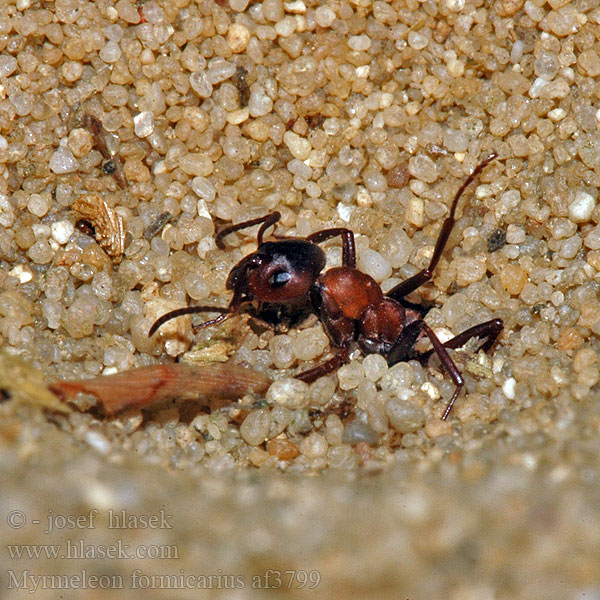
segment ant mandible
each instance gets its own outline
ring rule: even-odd
[[[402,361],[417,359],[424,363],[433,353],[437,354],[443,366],[455,385],[455,390],[443,413],[442,420],[446,420],[464,384],[461,374],[447,350],[461,347],[472,338],[484,339],[478,350],[489,351],[503,328],[502,319],[494,319],[472,327],[443,344],[423,319],[427,309],[406,301],[405,297],[432,279],[433,272],[441,257],[455,222],[455,214],[458,202],[466,188],[498,154],[494,153],[479,164],[461,186],[453,199],[449,215],[443,223],[429,265],[424,269],[394,287],[385,294],[373,278],[357,269],[353,231],[345,228],[335,228],[318,231],[304,238],[286,238],[270,242],[263,241],[265,231],[280,220],[280,212],[275,212],[225,228],[216,235],[216,245],[224,250],[223,238],[230,233],[261,224],[257,236],[258,249],[244,258],[229,272],[226,288],[234,292],[228,307],[194,306],[174,310],[158,318],[149,330],[149,338],[166,322],[179,316],[202,312],[221,312],[219,316],[195,326],[195,330],[220,323],[239,311],[243,304],[253,301],[263,304],[299,306],[308,303],[320,320],[331,342],[337,349],[336,354],[324,363],[299,374],[295,377],[309,383],[335,370],[348,361],[352,349],[356,343],[364,353],[377,353],[385,356],[390,366]],[[342,240],[342,266],[323,271],[326,261],[324,252],[318,244],[339,235]],[[424,335],[430,339],[432,349],[421,353],[414,351],[415,342]]]

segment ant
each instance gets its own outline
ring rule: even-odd
[[[239,311],[243,303],[258,301],[259,307],[271,304],[298,307],[308,304],[321,322],[333,346],[337,348],[335,355],[324,363],[299,374],[295,377],[309,383],[332,372],[349,361],[351,350],[357,344],[364,353],[378,353],[385,356],[390,366],[402,361],[417,359],[424,363],[433,353],[437,354],[443,367],[455,385],[455,390],[443,413],[442,420],[446,420],[464,384],[463,377],[446,349],[460,348],[473,337],[485,339],[477,350],[489,351],[503,328],[502,319],[494,319],[472,327],[443,344],[423,319],[428,309],[407,301],[405,297],[432,279],[433,273],[442,255],[455,222],[455,213],[460,198],[467,187],[498,154],[493,153],[479,164],[459,188],[453,200],[449,215],[443,222],[429,266],[395,286],[385,294],[373,278],[357,269],[353,231],[345,228],[334,228],[318,231],[304,238],[284,238],[277,241],[263,241],[265,231],[279,221],[281,213],[275,212],[225,228],[216,235],[216,245],[224,250],[223,238],[228,234],[256,225],[260,225],[257,237],[257,250],[243,258],[229,273],[226,286],[234,294],[228,307],[194,306],[174,310],[158,318],[149,330],[149,338],[166,322],[179,316],[202,312],[218,312],[222,314],[197,326],[195,330],[220,323]],[[326,261],[324,252],[318,244],[338,236],[342,239],[342,266],[332,268],[323,273]],[[425,336],[431,341],[432,349],[420,353],[414,350],[415,342]]]

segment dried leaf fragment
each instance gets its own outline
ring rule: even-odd
[[[99,245],[112,257],[118,262],[121,260],[125,249],[125,233],[123,219],[116,211],[107,204],[107,202],[97,195],[92,193],[82,195],[75,201],[71,207],[80,217],[92,225],[94,232],[94,236]]]
[[[237,399],[248,393],[264,393],[272,381],[266,376],[252,369],[229,363],[212,363],[199,365],[179,364],[160,364],[137,368],[111,375],[82,380],[58,381],[50,384],[49,388],[66,402],[71,402],[78,393],[93,394],[102,405],[106,413],[110,415],[132,408],[147,408],[160,401],[168,399],[217,401]]]
[[[4,352],[0,354],[0,394],[3,400],[9,400],[19,403],[32,405],[41,408],[64,413],[71,413],[71,409],[60,401],[55,394],[48,390],[43,378],[42,373],[16,356]]]

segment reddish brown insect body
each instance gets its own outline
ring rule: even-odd
[[[285,239],[273,242],[263,242],[264,232],[280,219],[278,212],[228,227],[219,233],[216,240],[218,247],[223,248],[222,240],[225,235],[255,225],[261,225],[257,236],[258,250],[244,258],[232,269],[228,277],[227,286],[234,293],[228,307],[223,308],[204,306],[188,307],[172,311],[159,318],[150,328],[149,337],[166,321],[179,316],[200,312],[221,312],[218,317],[200,324],[199,328],[219,323],[239,311],[243,304],[254,301],[260,304],[303,306],[308,302],[321,321],[333,345],[338,348],[336,354],[326,362],[295,376],[308,383],[333,371],[346,362],[355,343],[366,353],[378,353],[385,356],[389,365],[412,359],[425,361],[435,352],[456,386],[441,419],[446,419],[464,384],[461,374],[448,353],[447,348],[458,348],[474,337],[485,338],[479,349],[489,350],[503,328],[502,320],[496,319],[474,326],[443,344],[423,319],[426,310],[405,300],[406,296],[431,279],[445,247],[455,221],[455,212],[462,193],[478,174],[496,157],[495,153],[478,165],[456,193],[448,216],[443,223],[429,266],[398,285],[385,294],[373,278],[357,269],[353,232],[344,228],[334,228],[317,232],[304,239]],[[343,250],[342,265],[322,273],[325,263],[324,251],[316,244],[338,236],[342,238]],[[415,341],[424,336],[429,338],[433,349],[422,353],[414,351]]]

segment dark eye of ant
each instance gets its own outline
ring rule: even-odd
[[[278,288],[282,287],[290,281],[291,277],[290,273],[286,271],[278,271],[269,277],[269,285],[274,288]]]

